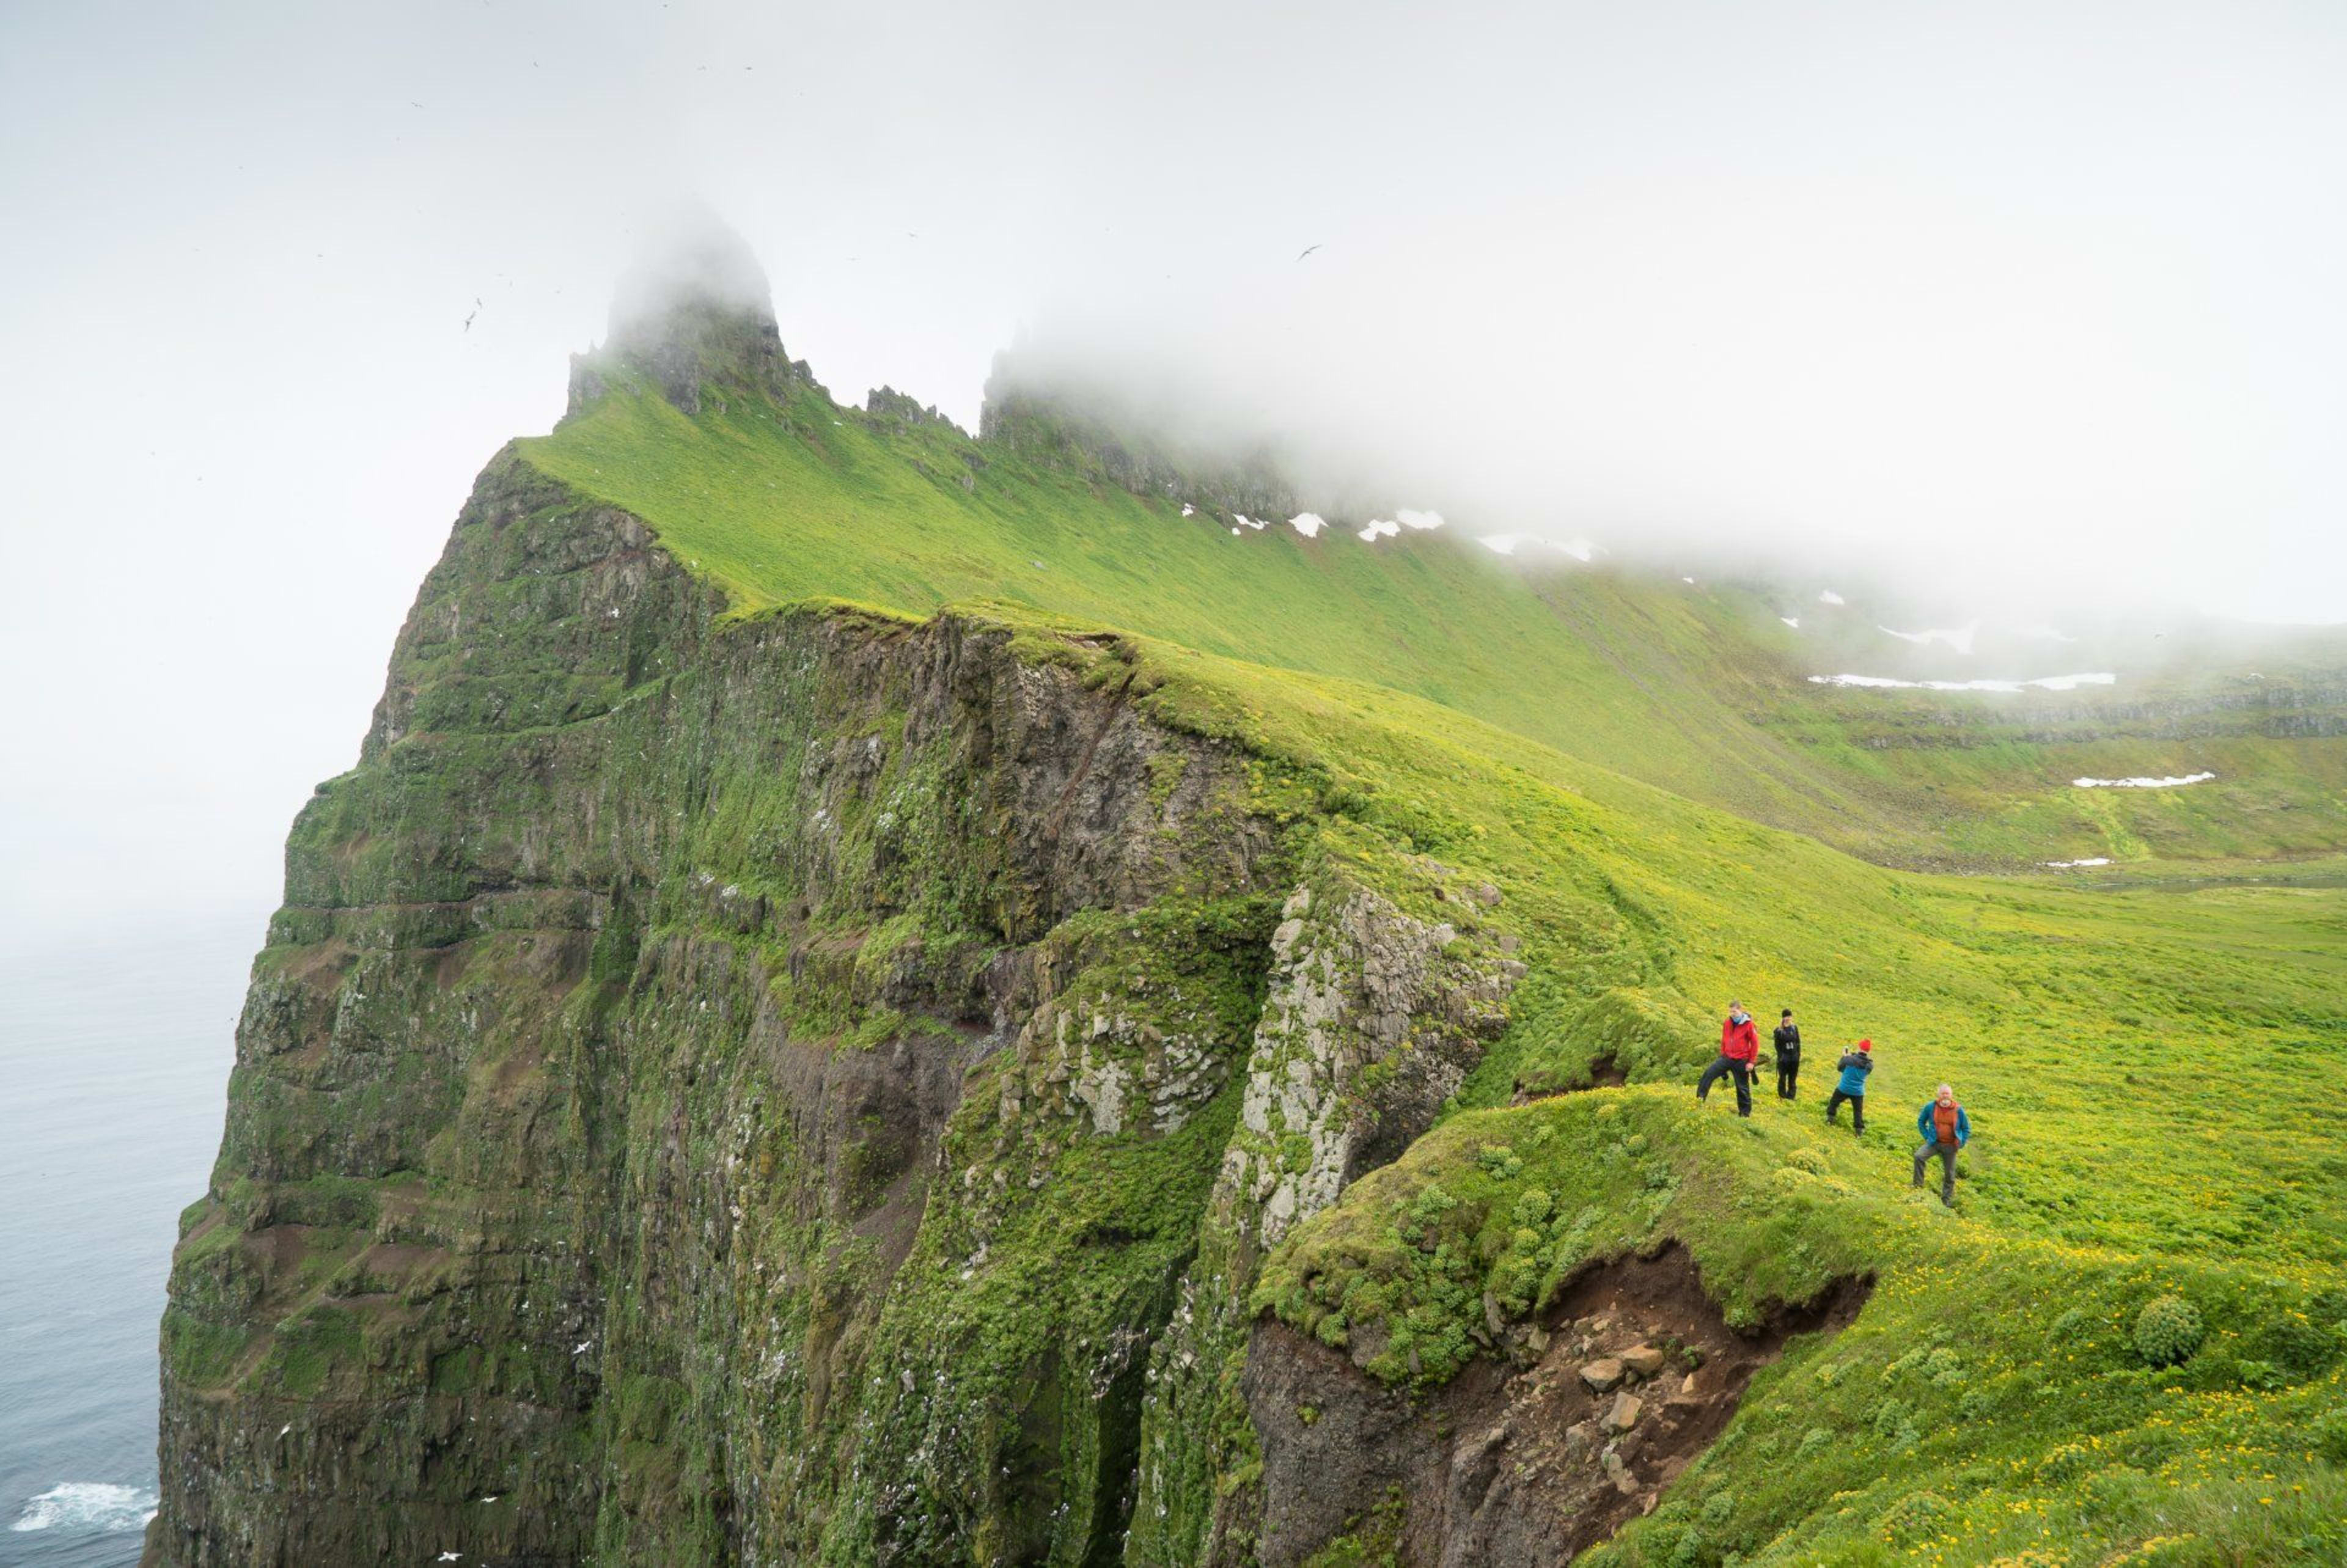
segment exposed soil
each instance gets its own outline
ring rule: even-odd
[[[1416,1401],[1375,1381],[1344,1356],[1272,1321],[1257,1327],[1244,1385],[1264,1451],[1265,1516],[1258,1551],[1265,1568],[1290,1568],[1397,1491],[1404,1501],[1399,1558],[1411,1568],[1544,1568],[1563,1563],[1655,1504],[1658,1493],[1712,1443],[1732,1416],[1755,1370],[1778,1357],[1790,1334],[1838,1330],[1854,1318],[1870,1286],[1845,1280],[1816,1302],[1779,1310],[1758,1334],[1734,1333],[1704,1293],[1693,1260],[1676,1244],[1651,1259],[1627,1258],[1591,1268],[1540,1324],[1512,1335],[1517,1364],[1481,1358],[1434,1395]]]
[[[1593,1089],[1624,1086],[1628,1081],[1626,1069],[1622,1066],[1612,1052],[1594,1058],[1589,1066],[1590,1082],[1560,1088],[1533,1088],[1519,1079],[1515,1081],[1511,1104],[1518,1106]]]

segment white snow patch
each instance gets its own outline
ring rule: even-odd
[[[1184,518],[1188,518],[1194,515],[1196,508],[1192,505],[1184,503],[1182,507],[1180,515]]]
[[[2042,863],[2048,868],[2063,869],[2107,866],[2112,863],[2109,857],[2087,857],[2073,860]]]
[[[2065,634],[2049,627],[2039,627],[2027,630],[2024,634],[2036,639],[2051,641],[2065,644],[2075,643],[2079,640],[2073,636]]]
[[[1429,530],[1442,528],[1446,521],[1439,512],[1402,508],[1397,511],[1396,518],[1402,525],[1415,530]]]
[[[1696,585],[1696,579],[1690,576],[1684,576],[1681,580],[1685,583],[1691,586]]]
[[[2158,777],[2134,777],[2109,779],[2084,777],[2074,779],[2073,786],[2084,788],[2106,787],[2127,788],[2168,788],[2183,786],[2213,780],[2217,775],[2212,772],[2202,772],[2188,775]]]
[[[2116,675],[2106,671],[2037,678],[2029,680],[1978,679],[1964,681],[1914,681],[1854,674],[1812,675],[1807,679],[1812,683],[1857,688],[1892,689],[1913,689],[1952,692],[1985,692],[2013,693],[2030,688],[2066,692],[2086,685],[2110,685],[2116,682]]]
[[[110,1533],[141,1530],[155,1515],[158,1496],[154,1491],[114,1483],[67,1481],[28,1500],[10,1528],[12,1532],[26,1532],[56,1530],[78,1532]]]
[[[1505,556],[1512,556],[1524,537],[1515,533],[1479,538],[1478,542],[1495,553]]]
[[[1789,628],[1799,630],[1800,623],[1798,618],[1790,617],[1779,617],[1780,620]]]
[[[1960,653],[1970,655],[1981,623],[1977,619],[1962,629],[1951,630],[1931,630],[1916,632],[1901,632],[1887,627],[1878,627],[1887,634],[1920,645],[1928,645],[1937,642],[1945,644]]]
[[[1846,601],[1842,596],[1829,589],[1820,591],[1819,601],[1824,604],[1835,606],[1844,605]]]
[[[1577,538],[1558,543],[1557,548],[1566,554],[1584,563],[1591,562],[1597,547],[1585,538]]]
[[[1240,536],[1242,529],[1236,526],[1233,526],[1230,530],[1231,534],[1235,537]]]
[[[1289,519],[1290,525],[1307,538],[1314,538],[1327,525],[1326,519],[1315,513],[1307,511],[1297,514]]]
[[[1365,528],[1358,531],[1358,537],[1365,542],[1372,542],[1380,537],[1394,537],[1399,534],[1401,525],[1399,521],[1389,519],[1372,519]]]

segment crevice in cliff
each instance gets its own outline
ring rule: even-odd
[[[1042,836],[1047,848],[1058,845],[1070,809],[1091,770],[1102,743],[1124,712],[1134,678],[1129,672],[1114,690],[1099,722],[1083,748],[1068,780],[1045,821]]]

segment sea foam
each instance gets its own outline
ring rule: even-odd
[[[98,1533],[141,1530],[154,1516],[158,1499],[155,1491],[112,1483],[67,1481],[28,1500],[10,1529],[14,1532],[59,1531]]]

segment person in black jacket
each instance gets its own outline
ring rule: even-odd
[[[1800,1060],[1800,1033],[1790,1009],[1783,1009],[1780,1015],[1780,1020],[1772,1036],[1778,1080],[1778,1092],[1780,1099],[1792,1102],[1796,1097],[1796,1083]]]

